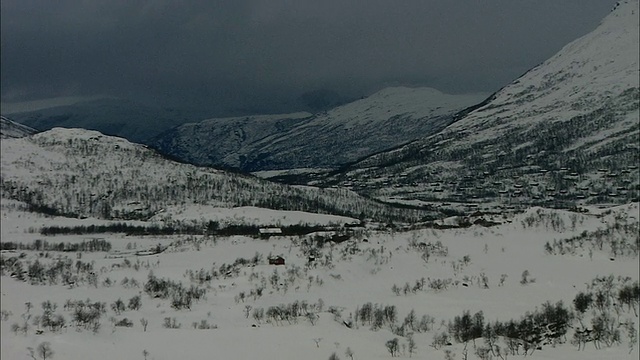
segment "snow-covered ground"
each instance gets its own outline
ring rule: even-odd
[[[366,303],[396,306],[398,326],[413,308],[419,319],[425,314],[434,318],[430,330],[412,335],[418,347],[413,359],[444,359],[447,349],[458,359],[463,359],[464,344],[457,343],[437,349],[431,346],[435,335],[447,330],[447,324],[466,310],[483,313],[486,321],[519,319],[526,313],[539,309],[544,302],[562,301],[569,308],[577,293],[587,291],[596,277],[610,276],[627,278],[626,284],[639,280],[638,255],[631,250],[636,239],[623,229],[638,225],[638,203],[607,209],[588,208],[586,214],[537,208],[515,215],[486,217],[501,225],[446,229],[424,229],[402,232],[369,228],[352,230],[350,239],[340,243],[327,242],[321,247],[310,246],[321,234],[263,239],[243,236],[224,237],[180,236],[127,237],[121,234],[100,234],[101,238],[112,243],[111,252],[83,252],[80,257],[75,253],[23,251],[3,252],[3,262],[24,252],[23,264],[50,263],[59,257],[93,264],[97,287],[81,280],[70,286],[47,284],[32,285],[4,274],[1,279],[1,310],[9,316],[1,322],[1,359],[30,359],[28,349],[48,341],[55,353],[53,359],[146,359],[173,359],[327,359],[334,352],[342,359],[351,359],[344,354],[348,347],[353,353],[353,359],[391,359],[384,343],[399,337],[400,357],[408,359],[408,338],[393,333],[387,324],[374,331],[368,323],[350,323],[357,309]],[[1,223],[3,241],[30,243],[36,239],[57,242],[79,241],[92,235],[46,237],[27,229],[54,224],[61,226],[76,225],[79,221],[100,222],[104,220],[52,218],[26,213],[20,205],[3,199]],[[533,359],[638,359],[637,343],[630,352],[628,334],[621,328],[621,344],[597,350],[591,342],[580,352],[570,342],[574,329],[569,329],[567,341],[554,347],[548,345],[526,357]],[[205,299],[193,303],[190,309],[174,310],[169,299],[154,298],[142,290],[150,272],[158,279],[168,279],[206,289]],[[190,212],[248,220],[275,220],[307,223],[348,221],[341,218],[318,219],[304,213],[242,208],[225,211],[202,207],[173,211],[172,216],[190,216]],[[64,309],[65,301],[89,299],[106,303],[106,312],[100,317],[101,328],[96,332],[75,327],[72,310]],[[615,228],[601,250],[587,242],[569,249],[562,255],[545,252],[545,244],[608,228]],[[314,324],[305,316],[273,322],[254,318],[255,309],[306,301]],[[54,313],[63,315],[68,325],[56,332],[32,323],[35,317],[43,314],[41,303],[48,300],[58,305]],[[430,287],[396,295],[391,287],[412,286],[423,277],[428,285],[438,279],[451,282],[439,292]],[[110,305],[120,298],[125,302],[140,294],[143,307],[116,314]],[[131,243],[138,250],[167,245],[165,252],[147,256],[134,256]],[[637,333],[638,316],[624,308],[619,314],[620,322],[634,321]],[[287,263],[282,266],[268,265],[268,255],[281,255]],[[166,318],[173,318],[182,326],[177,330],[163,327]],[[29,315],[27,334],[12,331],[13,323],[20,327]],[[115,327],[112,320],[131,319],[133,327]],[[468,359],[478,359],[472,342],[468,342]],[[608,245],[612,239],[620,244],[614,257]],[[261,253],[255,264],[238,262],[237,258],[250,259]],[[197,280],[200,269],[204,275],[216,271],[214,278]],[[213,329],[194,329],[203,320]],[[309,250],[314,248],[315,262],[309,263]],[[526,285],[520,284],[525,269],[528,273]],[[428,259],[423,257],[425,247],[431,249]],[[145,332],[139,320],[149,321]],[[483,346],[484,340],[476,339],[476,346]],[[583,322],[590,322],[590,309]],[[27,314],[26,303],[34,305]],[[454,218],[443,222],[454,225]],[[129,285],[135,279],[139,287]],[[488,289],[482,282],[486,275]],[[225,266],[236,262],[235,268]]]
[[[276,210],[246,206],[248,207],[224,208],[200,205],[192,205],[187,207],[183,207],[173,206],[166,209],[161,213],[151,218],[151,221],[169,219],[182,221],[195,219],[202,222],[215,221],[219,222],[222,226],[229,225],[248,225],[246,224],[261,226],[287,226],[303,224],[326,226],[331,225],[340,225],[358,223],[357,219],[341,216],[322,214],[317,214],[299,211],[292,211]]]
[[[277,170],[269,170],[253,172],[251,174],[260,178],[267,179],[276,177],[280,176],[295,175],[305,174],[322,173],[331,171],[333,169],[327,168],[295,168],[297,169]]]

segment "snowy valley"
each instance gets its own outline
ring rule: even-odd
[[[640,96],[638,48],[638,0],[622,1],[598,27],[484,101],[482,95],[452,96],[427,88],[388,88],[366,98],[317,114],[260,115],[209,120],[175,127],[144,145],[93,130],[56,127],[40,132],[2,117],[0,149],[0,359],[122,359],[155,360],[189,359],[336,360],[421,359],[467,360],[634,359],[639,358],[640,254]],[[281,183],[246,174],[208,167],[241,168]],[[164,131],[173,125],[171,117],[161,119]]]
[[[228,235],[91,233],[90,225],[104,225],[110,222],[91,218],[82,220],[27,213],[27,204],[2,200],[2,358],[29,359],[29,351],[47,342],[58,359],[173,359],[177,358],[270,359],[364,359],[414,358],[419,359],[492,359],[525,357],[533,359],[632,359],[638,357],[638,203],[582,213],[534,208],[514,216],[494,215],[443,219],[438,226],[398,230],[372,223],[362,227],[348,227],[348,220],[300,213],[294,221],[335,226],[331,229],[296,235]],[[48,235],[53,227],[68,228],[74,232]],[[263,226],[271,216],[265,212]],[[282,212],[282,220],[293,216]]]

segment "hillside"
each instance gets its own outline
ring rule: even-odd
[[[288,132],[297,125],[309,121],[313,115],[303,112],[290,114],[272,115],[257,115],[238,117],[210,119],[195,123],[188,123],[166,131],[150,141],[151,146],[163,153],[193,164],[226,168],[236,168],[245,169],[249,163],[260,157],[259,152],[280,134]]]
[[[107,219],[146,219],[171,206],[198,204],[217,207],[254,206],[273,209],[309,211],[362,218],[416,220],[425,216],[427,212],[397,209],[366,199],[346,189],[321,189],[310,187],[280,185],[248,176],[173,162],[142,145],[132,143],[124,139],[107,136],[95,131],[56,128],[27,138],[13,139],[4,139],[1,144],[1,182],[2,197],[23,201],[38,210],[56,214],[78,216],[95,216]]]
[[[237,168],[245,171],[276,170],[299,168],[333,168],[371,154],[397,146],[438,131],[453,121],[453,114],[482,100],[485,96],[481,94],[469,95],[449,95],[430,88],[399,88],[384,89],[366,98],[314,115],[304,113],[285,115],[251,116],[236,118],[212,119],[197,123],[183,125],[164,133],[149,143],[162,152],[191,163],[221,167]]]
[[[419,200],[441,202],[495,202],[517,204],[540,204],[567,206],[577,203],[621,203],[638,198],[640,186],[638,172],[640,135],[639,32],[638,1],[622,1],[594,31],[567,45],[555,55],[494,94],[484,102],[459,114],[458,119],[441,131],[390,151],[371,156],[322,181],[326,184],[347,184],[356,190],[376,197],[401,201]]]
[[[0,119],[0,138],[3,139],[15,138],[19,138],[31,135],[38,131],[29,127],[15,122],[3,116]]]

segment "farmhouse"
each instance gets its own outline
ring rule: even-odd
[[[272,265],[285,265],[285,259],[281,256],[273,256],[268,259],[269,264]]]

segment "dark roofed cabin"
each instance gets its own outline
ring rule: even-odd
[[[269,264],[272,265],[285,265],[285,259],[281,256],[276,256],[268,259]]]

